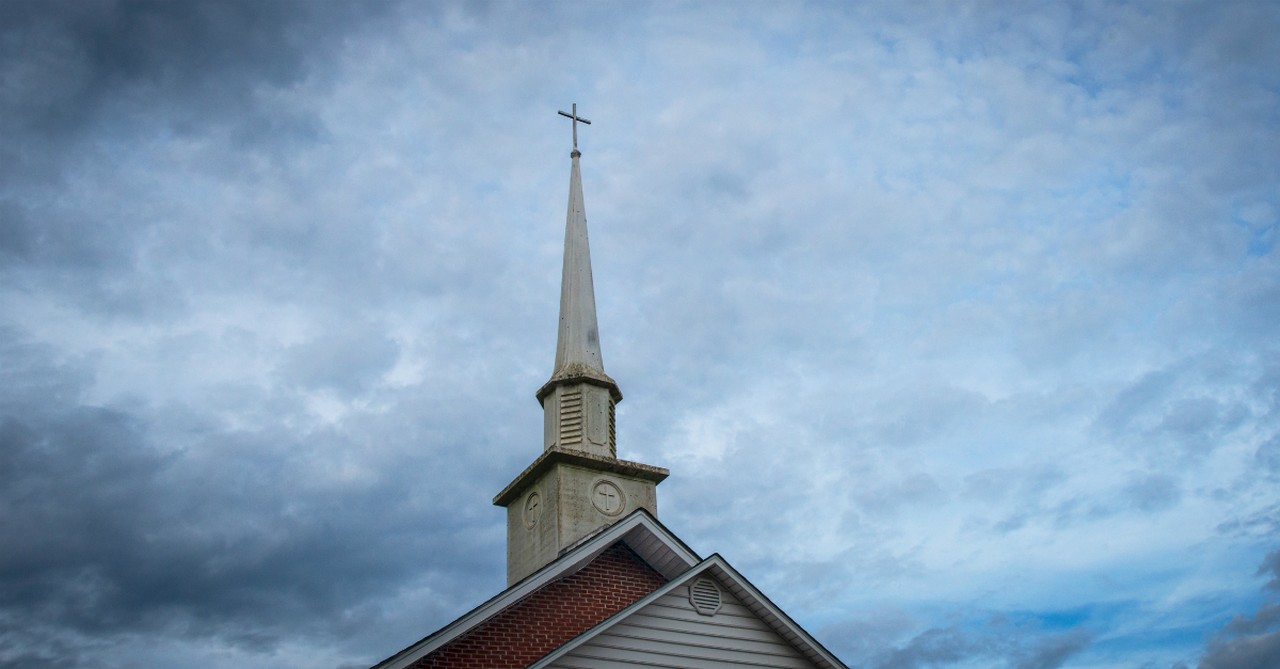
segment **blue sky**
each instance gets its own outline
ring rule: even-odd
[[[1240,669],[1280,665],[1280,274],[1275,247],[1280,211],[1280,6],[1270,2],[1036,3],[156,3],[4,2],[0,11],[0,667],[362,667],[381,660],[503,588],[504,516],[489,500],[540,451],[541,411],[532,395],[551,373],[570,150],[569,105],[594,122],[580,132],[604,363],[627,397],[619,407],[619,456],[671,469],[659,492],[660,518],[701,554],[720,553],[851,666],[890,669],[937,667]]]

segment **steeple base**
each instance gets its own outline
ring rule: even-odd
[[[546,451],[494,498],[493,504],[507,508],[508,585],[514,584],[554,560],[566,549],[638,508],[643,508],[657,517],[656,485],[668,476],[668,469],[604,457],[581,451],[556,448]]]

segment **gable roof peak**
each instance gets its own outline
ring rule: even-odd
[[[372,669],[407,669],[428,655],[469,633],[548,585],[566,578],[582,570],[616,544],[622,543],[642,562],[666,580],[677,578],[702,559],[646,510],[638,509],[622,519],[562,554],[556,559],[435,632],[375,665]]]
[[[821,669],[848,669],[846,665],[788,616],[718,554],[713,554],[677,577],[533,663],[527,669],[548,669],[553,666],[558,666],[557,661],[592,643],[594,639],[610,634],[612,629],[627,625],[627,619],[653,605],[669,606],[670,599],[658,602],[684,588],[689,588],[705,577],[709,577],[738,603],[789,646],[812,666]],[[737,621],[731,626],[741,626]]]

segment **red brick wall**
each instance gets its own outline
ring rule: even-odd
[[[547,585],[503,611],[465,635],[438,649],[413,666],[420,669],[519,669],[528,665],[659,587],[666,579],[642,562],[625,544],[617,543],[576,573]]]

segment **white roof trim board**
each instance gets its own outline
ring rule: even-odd
[[[544,669],[598,635],[602,634],[634,613],[676,589],[685,585],[702,575],[711,574],[745,606],[816,666],[826,669],[849,669],[843,663],[827,650],[726,562],[721,556],[715,554],[603,622],[571,640],[529,666],[528,669]]]
[[[429,636],[375,665],[372,669],[403,669],[483,623],[496,614],[554,581],[577,572],[618,541],[622,541],[656,571],[668,579],[675,579],[702,559],[644,509],[639,509],[620,521],[587,538],[552,562]]]

